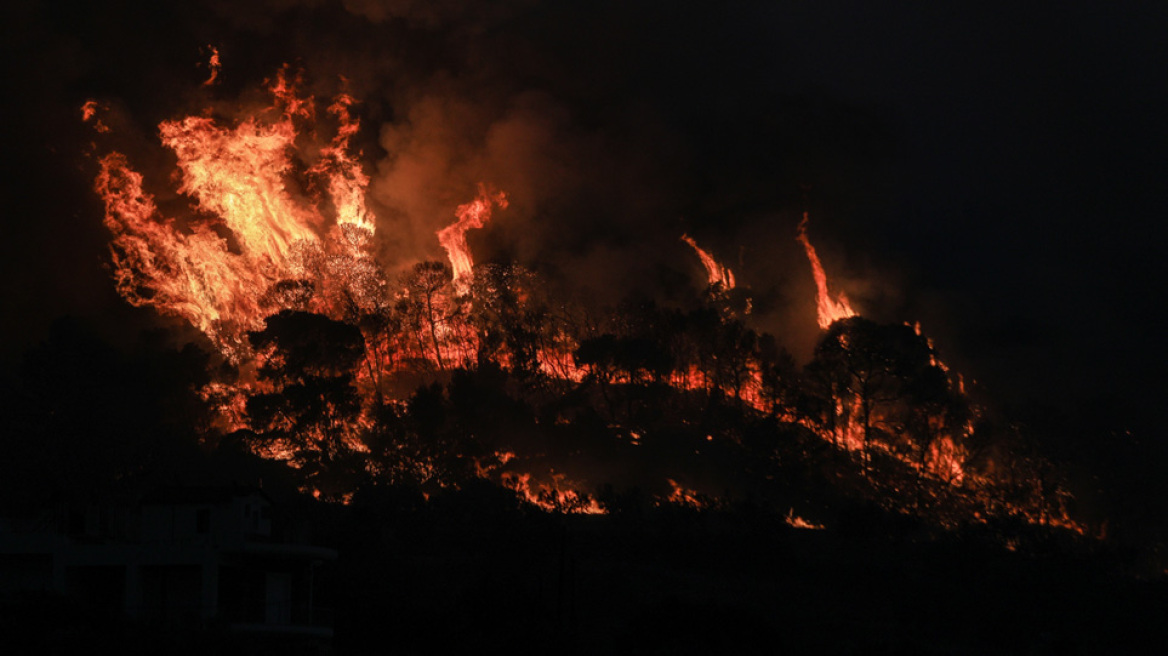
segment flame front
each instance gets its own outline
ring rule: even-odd
[[[347,113],[353,99],[342,94],[329,109],[341,125],[334,139],[319,151],[317,164],[307,171],[308,178],[326,189],[327,197],[310,198],[308,193],[288,189],[298,134],[294,120],[309,114],[282,71],[271,89],[277,102],[264,113],[276,115],[270,120],[252,116],[233,126],[223,126],[210,117],[192,116],[160,124],[161,142],[175,153],[181,177],[180,191],[195,201],[196,216],[183,230],[175,219],[161,216],[152,196],[143,190],[143,176],[132,169],[126,157],[115,152],[102,158],[95,188],[106,204],[106,226],[111,230],[114,274],[120,293],[134,305],[152,305],[162,312],[183,317],[210,337],[224,353],[238,360],[246,332],[260,328],[263,318],[289,305],[273,292],[282,281],[307,280],[320,272],[309,271],[309,263],[331,253],[359,260],[364,254],[358,246],[373,233],[375,223],[363,200],[368,180],[348,144],[359,125]],[[356,280],[348,280],[349,298],[364,299]],[[320,206],[331,205],[335,214],[331,230]],[[318,298],[317,306],[329,304]]]
[[[619,335],[626,321],[601,330],[570,317],[565,298],[532,302],[537,286],[521,267],[486,265],[476,272],[465,234],[508,206],[506,194],[480,184],[477,199],[456,208],[457,221],[436,233],[452,267],[436,262],[419,262],[394,289],[370,251],[377,221],[364,200],[369,180],[352,145],[360,124],[352,117],[353,97],[340,93],[326,109],[336,132],[327,140],[315,135],[316,103],[297,94],[295,85],[282,70],[270,86],[273,106],[229,125],[203,114],[160,124],[161,142],[177,156],[179,190],[193,205],[186,215],[166,217],[125,155],[115,151],[101,158],[94,187],[105,203],[105,226],[110,230],[112,270],[117,290],[131,303],[185,319],[204,333],[239,371],[239,377],[206,384],[202,395],[218,407],[220,429],[268,430],[273,436],[252,450],[296,465],[297,439],[325,449],[339,443],[352,453],[370,453],[362,440],[377,429],[376,412],[396,412],[406,404],[387,381],[400,374],[416,390],[418,372],[449,381],[450,372],[491,360],[498,368],[525,375],[550,396],[597,389],[610,416],[621,412],[607,394],[622,387],[655,386],[719,397],[749,412],[797,425],[867,464],[874,452],[900,462],[928,483],[977,500],[986,517],[996,505],[1033,523],[1084,531],[1061,506],[1054,512],[1039,492],[1030,505],[1008,505],[980,492],[995,484],[987,477],[967,474],[965,445],[973,430],[969,417],[895,406],[868,406],[853,386],[833,389],[820,410],[808,412],[778,402],[773,376],[752,332],[730,312],[711,313],[687,335],[682,314],[669,315],[681,325],[661,362],[643,358],[651,340]],[[349,415],[338,405],[323,404],[326,423],[300,424],[279,412],[262,422],[253,417],[251,399],[278,394],[286,383],[261,373],[280,364],[272,347],[252,343],[269,322],[288,311],[317,315],[349,328],[359,357],[338,378],[355,392]],[[598,513],[606,511],[579,480],[509,452],[499,452],[488,466],[476,462],[475,475],[496,481],[536,506],[557,512]],[[824,268],[808,238],[806,212],[797,233],[810,262],[817,289],[817,320],[823,330],[856,315],[843,292],[832,297]],[[711,289],[734,290],[735,275],[685,235],[681,237],[701,259]],[[409,467],[416,480],[439,480],[432,455],[421,455],[402,464],[368,463],[374,473]],[[667,479],[672,492],[660,502],[697,508],[715,508],[719,501]],[[916,326],[917,345],[926,342],[928,371],[952,377]],[[81,109],[84,120],[103,132],[98,103],[90,101]],[[845,356],[849,354],[848,324],[827,333]],[[792,508],[785,521],[795,528],[824,528],[795,515]],[[613,421],[608,428],[631,434],[638,445],[636,427]],[[929,440],[913,442],[906,421]],[[570,423],[571,417],[556,414],[549,423]],[[586,358],[584,344],[591,339],[597,348]],[[960,376],[953,387],[964,397]]]
[[[225,240],[205,224],[196,224],[189,233],[180,232],[171,221],[161,220],[152,196],[142,190],[142,176],[130,168],[124,156],[114,152],[101,160],[96,189],[106,202],[105,226],[114,234],[111,248],[114,276],[118,290],[133,306],[152,305],[161,312],[183,317],[206,334],[229,354],[233,352],[243,331],[255,325],[262,315],[258,300],[259,292],[275,279],[255,266],[250,256],[231,253]]]

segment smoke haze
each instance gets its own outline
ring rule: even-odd
[[[873,9],[862,3],[837,2],[814,6],[741,3],[719,8],[664,2],[396,2],[304,0],[238,4],[211,0],[173,7],[131,2],[70,8],[26,1],[6,10],[9,169],[3,198],[9,235],[3,240],[6,362],[62,314],[104,317],[115,333],[151,319],[125,308],[109,284],[100,207],[92,192],[92,132],[79,121],[79,105],[90,97],[106,105],[112,138],[144,170],[160,203],[183,204],[167,187],[172,157],[156,144],[157,123],[209,107],[229,118],[265,101],[261,85],[287,62],[319,100],[349,90],[363,125],[356,141],[371,179],[369,202],[378,219],[378,259],[392,273],[443,255],[434,235],[485,182],[507,192],[511,206],[468,237],[477,261],[517,261],[607,304],[635,293],[680,303],[701,291],[703,269],[679,238],[685,232],[731,269],[754,299],[753,322],[805,358],[815,340],[813,282],[794,234],[803,208],[811,210],[811,233],[830,276],[864,315],[888,321],[922,320],[952,362],[999,394],[1048,399],[1106,397],[1104,405],[1132,417],[1164,388],[1154,364],[1165,352],[1154,326],[1163,314],[1140,288],[1158,275],[1154,246],[1164,237],[1158,180],[1163,168],[1164,73],[1147,64],[1165,59],[1164,45],[1147,26],[1164,24],[1154,10],[1098,15],[1072,5],[1056,15],[1023,8]],[[216,87],[203,88],[210,45],[220,50],[223,66]]]

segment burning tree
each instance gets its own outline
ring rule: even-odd
[[[464,362],[466,351],[457,337],[466,337],[458,334],[465,325],[466,304],[456,295],[449,269],[439,262],[429,261],[418,263],[402,280],[402,289],[395,308],[404,320],[403,327],[414,339],[419,360],[432,362],[441,370],[447,369],[449,360]]]
[[[966,476],[966,457],[975,411],[919,329],[904,325],[880,325],[858,316],[843,293],[830,291],[826,272],[806,233],[806,213],[796,235],[811,264],[822,336],[811,361],[801,372],[787,351],[747,323],[750,305],[732,272],[683,234],[706,271],[706,299],[689,307],[662,307],[644,301],[584,311],[565,289],[555,289],[535,271],[511,262],[475,266],[466,232],[485,225],[494,210],[508,208],[507,196],[485,184],[433,238],[450,260],[393,263],[403,273],[394,281],[374,256],[377,221],[364,202],[368,178],[352,145],[359,123],[349,115],[355,100],[342,93],[326,108],[336,130],[328,140],[316,135],[317,102],[299,95],[284,71],[269,86],[275,102],[257,114],[226,125],[207,114],[161,124],[162,143],[177,155],[179,190],[191,203],[189,217],[165,218],[127,157],[113,152],[100,159],[95,188],[105,202],[115,283],[126,300],[183,318],[206,335],[236,376],[210,382],[203,396],[218,407],[222,431],[248,429],[252,449],[296,466],[309,486],[340,498],[363,476],[449,487],[479,476],[499,481],[540,507],[589,512],[602,510],[587,489],[607,480],[576,474],[569,468],[591,450],[636,460],[627,449],[652,446],[669,455],[658,466],[706,468],[712,452],[729,462],[749,448],[747,437],[768,428],[771,440],[814,438],[861,463],[868,478],[877,477],[877,455],[922,486],[940,485],[971,500],[971,518],[997,511],[992,481]],[[662,498],[682,497],[680,477],[669,470],[656,477]]]
[[[258,386],[271,391],[257,392],[247,400],[247,415],[259,441],[274,456],[284,458],[305,471],[308,479],[315,481],[323,476],[340,471],[338,465],[359,448],[357,429],[362,404],[353,375],[364,353],[364,340],[360,331],[352,325],[315,314],[286,310],[265,319],[265,329],[249,333],[249,341],[262,362],[258,372]]]
[[[877,446],[914,458],[920,467],[934,475],[952,477],[959,483],[962,469],[961,444],[968,429],[969,412],[962,397],[957,394],[928,341],[911,327],[902,325],[880,325],[859,316],[835,321],[818,343],[813,360],[806,368],[807,377],[820,401],[819,420],[841,447],[860,451],[870,460],[871,450]]]

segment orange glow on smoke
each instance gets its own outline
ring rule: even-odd
[[[856,312],[851,307],[845,294],[841,291],[834,299],[829,292],[827,277],[820,260],[806,233],[806,228],[809,221],[808,213],[804,211],[803,218],[798,229],[797,239],[803,246],[812,267],[812,271],[817,289],[817,302],[818,322],[821,328],[825,330],[838,320],[855,316]]]
[[[471,229],[481,228],[490,219],[493,206],[503,210],[509,205],[506,196],[502,191],[489,191],[486,186],[480,184],[478,196],[474,201],[459,206],[456,211],[457,221],[438,232],[438,239],[445,250],[451,263],[454,283],[461,294],[466,292],[473,267],[473,260],[466,239],[466,232]]]
[[[691,246],[697,254],[707,272],[708,283],[712,287],[719,286],[724,290],[735,289],[735,280],[732,271],[718,263],[709,253],[699,247],[693,238],[683,234],[681,240]]]

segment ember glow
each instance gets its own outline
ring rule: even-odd
[[[101,120],[97,115],[99,110],[99,104],[94,100],[88,100],[81,106],[82,121],[91,123],[98,133],[109,133],[109,128]]]
[[[713,504],[711,499],[692,489],[686,488],[673,479],[667,479],[667,482],[671,488],[670,494],[661,500],[664,503],[695,509],[701,509],[709,507]]]

